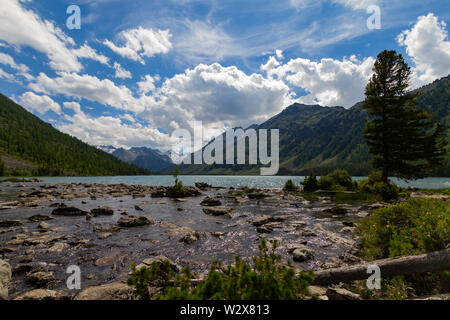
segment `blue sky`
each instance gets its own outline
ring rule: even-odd
[[[418,87],[450,73],[450,43],[447,36],[450,7],[449,1],[324,0],[232,1],[201,0],[129,1],[115,0],[75,1],[2,0],[0,11],[0,91],[57,128],[94,145],[113,145],[119,147],[146,146],[167,150],[172,142],[169,134],[176,128],[191,129],[192,121],[203,121],[206,140],[229,127],[244,126],[262,122],[294,102],[349,107],[361,100],[376,54],[385,49],[393,49],[402,53],[413,70],[412,87]],[[81,10],[81,30],[69,30],[66,25],[68,5],[78,5]],[[372,14],[365,12],[370,5],[378,5],[381,15],[381,29],[368,29],[366,21]]]

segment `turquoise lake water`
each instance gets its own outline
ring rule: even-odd
[[[187,186],[191,186],[198,182],[204,182],[213,186],[224,187],[234,187],[245,186],[257,188],[282,188],[287,180],[291,179],[297,184],[303,181],[305,177],[299,176],[179,176],[180,180]],[[102,177],[45,177],[39,179],[47,183],[87,183],[110,184],[144,185],[159,186],[168,186],[173,185],[174,179],[172,176],[162,176],[124,176]],[[393,178],[392,180],[400,186],[436,189],[439,188],[450,188],[450,178],[429,178],[412,181],[408,183],[402,180]],[[364,179],[364,177],[354,177],[354,181]]]

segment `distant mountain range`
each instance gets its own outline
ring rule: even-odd
[[[113,146],[96,146],[100,149],[111,154],[117,158],[125,162],[150,170],[154,172],[172,171],[173,165],[169,152],[162,152],[158,150],[145,147],[136,147],[128,149],[121,148],[117,148]]]
[[[260,125],[255,129],[280,129],[280,166],[279,175],[305,175],[312,171],[318,175],[325,174],[337,168],[343,168],[349,171],[353,176],[365,176],[371,171],[371,157],[362,135],[367,114],[361,107],[361,102],[348,109],[341,107],[324,107],[317,105],[294,104],[287,108],[277,115]],[[423,93],[418,99],[418,107],[434,115],[446,130],[448,142],[450,139],[450,76],[447,76],[417,90]],[[182,174],[259,174],[259,166],[227,165],[182,165]],[[450,176],[450,164],[432,174],[436,176]]]
[[[0,157],[7,169],[7,173],[15,175],[79,175],[83,176],[92,175],[138,175],[151,174],[148,170],[126,163],[107,153],[83,142],[67,134],[62,133],[49,124],[44,122],[5,96],[0,94]]]

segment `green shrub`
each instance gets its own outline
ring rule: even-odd
[[[345,170],[338,169],[325,176],[321,177],[318,182],[319,187],[323,190],[344,191],[352,191],[356,189],[356,183],[352,179],[349,173]]]
[[[234,265],[225,266],[219,261],[214,261],[206,278],[196,285],[192,285],[192,273],[188,268],[184,268],[181,273],[175,276],[169,272],[161,279],[157,272],[151,272],[158,269],[152,265],[151,270],[144,267],[138,270],[132,268],[132,275],[127,282],[136,288],[136,292],[143,298],[149,298],[147,286],[162,287],[162,292],[151,297],[156,300],[266,300],[292,300],[309,293],[307,287],[314,281],[312,273],[302,273],[297,277],[290,261],[287,265],[281,264],[281,256],[274,253],[275,245],[270,252],[264,239],[259,246],[260,251],[259,255],[252,258],[253,266],[236,256]]]
[[[370,260],[405,255],[411,255],[444,249],[450,242],[450,206],[444,201],[433,199],[412,199],[408,201],[396,204],[374,211],[370,217],[362,220],[357,228],[357,232],[360,237],[362,244],[361,255],[365,258]]]
[[[368,193],[375,194],[379,195],[385,200],[397,199],[399,196],[400,190],[395,184],[390,182],[386,184],[382,181],[382,177],[381,172],[377,171],[370,174],[368,178],[359,182],[358,187],[359,191],[363,193]]]
[[[303,191],[306,192],[313,192],[319,190],[319,187],[318,182],[316,176],[311,174],[310,176],[306,177],[304,181],[300,183],[303,185]]]
[[[289,180],[291,179],[287,180],[284,186],[283,190],[286,191],[297,191],[298,189],[297,185],[291,180]]]
[[[167,196],[173,198],[181,198],[186,197],[190,195],[189,191],[183,187],[182,180],[181,182],[178,178],[180,172],[179,168],[176,167],[173,176],[175,180],[174,185],[173,187],[168,188],[167,192]]]

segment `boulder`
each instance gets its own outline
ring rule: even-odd
[[[199,240],[202,236],[202,234],[198,232],[193,233],[189,234],[188,234],[182,237],[179,241],[187,244],[191,244]]]
[[[222,204],[220,200],[211,198],[210,197],[206,197],[200,204],[203,206],[211,206],[209,207],[216,206],[221,206],[221,204]]]
[[[5,221],[0,221],[0,227],[5,228],[21,226],[22,224],[22,222],[18,220],[3,220]]]
[[[320,296],[324,296],[326,295],[327,289],[319,286],[309,286],[308,289],[309,293],[313,296],[317,296],[316,297]]]
[[[122,216],[118,221],[118,225],[121,227],[138,227],[153,224],[156,222],[154,220],[144,216],[139,216],[129,215],[127,216]]]
[[[8,286],[12,276],[11,266],[6,262],[2,260],[0,260],[0,300],[7,300],[8,298]]]
[[[102,207],[94,209],[91,210],[91,212],[94,216],[103,215],[112,215],[114,214],[114,210],[111,207],[105,206]]]
[[[361,300],[360,296],[348,290],[341,288],[331,288],[327,289],[326,294],[330,300]]]
[[[274,221],[273,217],[266,215],[265,215],[254,219],[252,222],[253,225],[259,227],[257,226],[261,226],[270,222],[272,222]]]
[[[335,206],[335,207],[324,209],[323,212],[328,213],[339,215],[343,215],[347,213],[349,211],[346,208],[338,206]]]
[[[261,226],[257,227],[257,232],[260,233],[264,233],[268,234],[273,232],[273,229],[271,227],[265,226]]]
[[[167,261],[171,267],[174,272],[179,272],[181,269],[181,267],[174,262],[168,258],[162,255],[158,255],[158,256],[151,257],[146,259],[142,261],[142,265],[149,267],[154,263],[155,263],[159,266],[161,266],[165,260],[166,261]]]
[[[32,301],[37,300],[57,300],[58,296],[57,292],[53,290],[43,289],[37,289],[25,293],[15,298],[14,300],[28,300]]]
[[[45,222],[41,222],[38,226],[38,229],[42,229],[45,230],[49,228],[50,226],[49,224]]]
[[[234,210],[232,209],[227,207],[221,206],[217,206],[215,207],[203,208],[203,212],[208,215],[219,216],[223,216],[229,214]]]
[[[52,212],[53,215],[60,216],[84,216],[88,213],[87,212],[77,208],[73,207],[61,207],[54,209]]]
[[[28,274],[25,278],[25,283],[36,287],[37,288],[43,288],[48,286],[55,281],[54,277],[53,272],[38,271],[33,273]]]
[[[209,190],[212,186],[206,183],[200,182],[196,182],[195,185],[197,188],[203,191],[205,191]]]
[[[293,250],[292,254],[293,256],[293,260],[297,262],[304,262],[309,260],[314,259],[313,251],[305,246],[303,245],[299,245]]]
[[[38,222],[52,220],[53,218],[47,215],[37,214],[38,215],[34,215],[28,218],[28,221],[33,222]]]
[[[116,282],[112,283],[99,286],[90,287],[82,291],[75,296],[74,300],[134,300],[135,298],[134,289],[126,284],[121,282]]]

